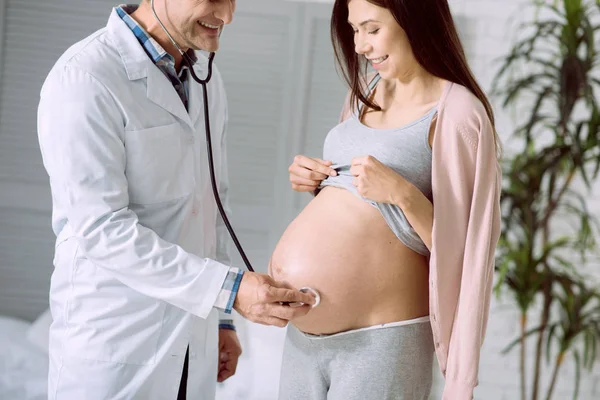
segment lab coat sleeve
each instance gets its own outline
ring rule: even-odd
[[[219,182],[219,195],[224,209],[228,217],[231,217],[231,211],[229,197],[228,162],[226,140],[228,125],[228,111],[226,107],[225,112],[225,120],[224,127],[221,138],[221,162]],[[231,237],[223,220],[219,212],[217,216],[216,231],[217,248],[216,249],[216,259],[220,262],[226,265],[231,265]],[[228,293],[230,298],[228,304],[233,302],[237,293],[239,286],[235,284],[236,279],[233,279],[232,285],[224,282],[221,289],[221,295]],[[232,311],[219,308],[219,317],[222,323],[226,325],[233,325],[232,314],[226,311]]]
[[[198,257],[185,251],[181,247],[163,240],[153,231],[141,225],[136,214],[129,209],[128,184],[125,173],[126,161],[124,141],[124,115],[107,87],[87,72],[76,67],[66,66],[59,70],[55,70],[46,82],[42,91],[38,113],[38,133],[44,164],[49,175],[54,197],[58,196],[67,209],[68,222],[79,245],[79,256],[83,256],[124,284],[141,293],[170,303],[202,318],[207,318],[230,267],[214,260]]]
[[[221,160],[220,173],[218,185],[219,195],[224,209],[228,217],[231,218],[231,211],[229,197],[228,163],[226,143],[226,135],[228,123],[228,114],[226,110],[224,129],[221,138]],[[226,265],[231,265],[231,240],[230,235],[220,213],[217,214],[216,231],[216,260]]]

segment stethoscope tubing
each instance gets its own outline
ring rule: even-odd
[[[184,52],[171,35],[163,24],[155,11],[154,0],[151,0],[151,9],[155,18],[172,43],[182,55],[183,61],[187,66],[192,77],[197,83],[201,85],[203,89],[204,109],[204,113],[206,140],[208,159],[212,190],[219,212],[226,227],[246,267],[251,272],[255,272],[239,241],[226,214],[219,195],[216,181],[213,157],[209,113],[208,90],[207,85],[212,77],[213,69],[213,63],[215,56],[215,52],[210,52],[208,63],[208,72],[205,79],[200,79],[196,74],[193,67],[194,62],[190,58],[188,54]]]
[[[202,86],[203,90],[205,128],[207,151],[212,190],[217,207],[224,223],[248,271],[255,272],[238,239],[227,216],[221,201],[216,182],[211,136],[211,132],[209,114],[210,114],[207,85],[212,77],[213,69],[213,63],[215,56],[215,52],[211,52],[208,59],[208,71],[205,79],[200,79],[196,74],[193,67],[194,62],[190,58],[188,54],[183,51],[167,30],[156,13],[154,6],[154,0],[151,0],[151,8],[155,18],[172,43],[177,48],[188,68],[193,79]],[[299,290],[305,293],[309,292],[315,295],[316,301],[313,308],[319,304],[321,299],[319,294],[316,290],[309,287],[305,287]],[[281,303],[283,304],[290,305],[290,303]]]

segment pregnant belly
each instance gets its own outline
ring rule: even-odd
[[[315,334],[328,334],[385,323],[405,320],[428,315],[428,264],[426,258],[405,246],[393,233],[378,210],[345,190],[333,187],[326,187],[314,198],[288,227],[274,250],[269,267],[270,274],[277,280],[286,282],[296,288],[308,286],[317,290],[321,296],[321,303],[305,316],[291,321],[302,331]]]

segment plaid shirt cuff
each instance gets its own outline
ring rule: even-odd
[[[219,329],[227,329],[231,330],[236,331],[236,328],[232,319],[221,319],[219,322]]]
[[[231,314],[233,306],[239,287],[244,272],[238,268],[232,267],[229,272],[223,284],[216,301],[214,307],[223,311],[227,314]]]

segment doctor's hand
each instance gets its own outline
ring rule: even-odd
[[[227,379],[235,374],[239,358],[242,353],[242,350],[236,331],[229,329],[219,329],[219,366],[217,380],[219,382],[223,382]]]
[[[323,180],[329,176],[336,176],[337,172],[331,168],[332,162],[330,161],[326,161],[316,158],[312,158],[302,155],[297,155],[289,168],[290,176],[290,180],[293,190],[300,192],[312,192],[317,189],[317,188]]]
[[[289,285],[275,281],[270,275],[249,272],[245,272],[241,281],[233,307],[240,315],[249,320],[256,323],[281,327],[285,327],[290,320],[306,315],[310,311],[311,307],[315,302],[315,298],[311,294],[303,293],[294,288]],[[301,302],[305,304],[301,306],[292,306],[279,304],[282,302],[297,303]]]
[[[365,198],[375,202],[382,203],[393,204],[401,207],[416,187],[395,171],[382,163],[372,156],[357,157],[352,160],[350,172],[354,177],[352,183],[357,188],[357,192]]]

